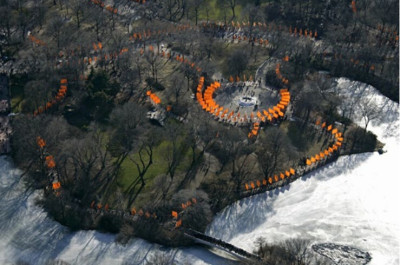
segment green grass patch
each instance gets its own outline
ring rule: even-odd
[[[11,106],[12,112],[16,113],[21,112],[22,103],[25,97],[24,92],[24,88],[27,82],[31,80],[28,77],[28,75],[13,75],[10,77],[10,81],[11,101]]]
[[[207,11],[208,9],[208,20],[213,21],[224,21],[224,12],[217,3],[217,0],[209,0],[208,3],[208,7],[206,10],[206,7],[200,8],[199,13],[198,20],[201,21],[206,21],[207,19]],[[243,8],[243,6],[239,4],[235,6],[235,13],[236,17],[235,20],[239,19],[240,21]],[[229,22],[232,17],[232,11],[230,7],[226,9],[226,18]],[[192,16],[192,20],[195,21],[195,16]]]
[[[148,190],[152,189],[154,179],[158,176],[167,173],[168,168],[168,164],[165,158],[165,149],[171,144],[167,141],[163,141],[160,145],[154,148],[153,153],[153,164],[149,168],[144,177],[146,184],[144,191],[142,193],[146,192]],[[137,168],[135,164],[131,160],[127,158],[122,164],[121,174],[117,181],[118,186],[124,191],[126,191],[133,181],[138,177],[139,173]],[[184,172],[189,168],[191,161],[192,151],[189,149],[184,150],[185,155],[178,167],[176,171],[177,174]],[[149,158],[145,156],[143,161],[148,162]],[[133,158],[137,159],[139,154],[134,154]]]

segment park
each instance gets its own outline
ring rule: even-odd
[[[10,94],[6,101],[11,105],[7,111],[13,134],[7,133],[7,149],[17,165],[26,172],[28,185],[44,191],[39,203],[53,219],[73,230],[96,230],[118,234],[118,241],[127,242],[130,238],[138,237],[167,246],[188,246],[197,241],[214,244],[251,260],[261,258],[204,234],[206,228],[224,208],[242,199],[274,190],[288,189],[294,181],[337,160],[340,156],[381,150],[384,146],[368,128],[387,104],[379,106],[370,102],[359,102],[365,126],[360,126],[348,118],[355,110],[355,106],[342,104],[343,100],[334,93],[335,77],[343,76],[371,84],[391,100],[398,101],[398,77],[397,72],[398,40],[397,24],[381,23],[374,28],[366,22],[367,8],[353,1],[349,6],[341,5],[332,8],[336,14],[341,10],[343,15],[341,27],[337,32],[319,22],[321,18],[310,14],[324,8],[322,4],[297,5],[293,13],[305,15],[308,19],[286,20],[284,12],[276,18],[274,13],[289,7],[291,1],[283,1],[281,8],[273,1],[253,1],[247,5],[242,1],[192,1],[189,10],[179,1],[90,1],[48,1],[38,24],[20,29],[21,35],[4,35],[9,44],[1,51],[13,57],[2,71],[9,78]]]

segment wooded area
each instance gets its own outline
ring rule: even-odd
[[[134,235],[172,246],[188,244],[181,231],[189,228],[203,232],[216,213],[236,200],[293,179],[344,154],[378,150],[381,145],[367,127],[384,107],[359,101],[366,127],[361,128],[348,119],[355,106],[344,106],[332,89],[335,85],[335,77],[346,77],[373,85],[392,100],[398,101],[398,2],[390,0],[360,0],[349,2],[234,0],[156,0],[140,1],[120,0],[108,1],[90,0],[18,1],[0,0],[0,12],[3,18],[0,24],[1,72],[10,77],[12,117],[12,155],[17,165],[26,171],[28,185],[46,190],[43,205],[58,221],[74,229],[97,229],[119,233],[122,241]]]

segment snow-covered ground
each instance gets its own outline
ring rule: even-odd
[[[35,205],[35,199],[40,196],[40,192],[27,192],[20,180],[21,171],[14,168],[9,158],[0,157],[0,265],[16,264],[17,261],[41,265],[53,260],[61,260],[73,264],[102,264],[106,265],[117,264],[145,264],[157,253],[162,253],[171,260],[175,260],[177,264],[226,264],[226,260],[202,248],[171,249],[139,239],[134,239],[125,246],[115,243],[115,235],[101,233],[94,231],[86,231],[70,232],[67,228],[52,220],[46,214],[39,206]]]
[[[399,111],[398,104],[388,101],[372,87],[358,82],[354,82],[341,78],[337,80],[338,85],[335,90],[348,98],[347,107],[354,101],[359,102],[357,94],[362,92],[362,98],[370,98],[372,93],[373,97],[367,102],[381,106],[384,101],[386,106],[367,128],[377,134],[379,140],[386,144],[384,149],[388,152],[381,155],[375,152],[341,157],[336,162],[305,176],[281,191],[274,191],[244,199],[225,209],[214,221],[208,230],[208,234],[220,238],[251,252],[255,247],[255,239],[259,237],[265,238],[267,242],[279,242],[286,239],[299,237],[308,238],[317,243],[330,242],[353,246],[370,253],[372,257],[371,264],[399,264],[400,220],[400,213],[398,204],[400,198],[398,165],[400,156],[399,143]],[[355,118],[363,127],[364,123],[359,110]],[[358,104],[353,104],[356,109]]]
[[[208,229],[209,234],[223,239],[252,252],[257,237],[263,237],[269,242],[279,242],[284,239],[296,237],[309,238],[319,243],[330,242],[353,246],[371,254],[372,258],[371,264],[388,265],[399,263],[399,209],[397,205],[400,196],[397,164],[399,160],[399,132],[398,105],[389,101],[387,107],[380,111],[381,120],[379,124],[372,123],[369,127],[386,146],[387,153],[380,155],[376,153],[363,154],[341,157],[338,161],[310,174],[279,191],[270,192],[242,200],[226,208],[213,222]],[[0,156],[0,264],[15,264],[18,260],[34,264],[45,264],[49,260],[62,260],[72,264],[144,264],[156,253],[160,252],[166,253],[177,264],[228,264],[226,260],[202,248],[169,249],[138,239],[133,240],[125,246],[114,243],[115,236],[92,231],[69,232],[68,229],[51,220],[42,209],[33,203],[39,192],[27,193],[20,179],[21,172],[13,167],[9,159]],[[338,79],[338,91],[343,94],[347,91],[355,92],[372,90],[374,94],[373,102],[381,102],[385,99],[378,95],[374,89],[357,82],[351,82],[345,79]],[[356,95],[347,94],[350,101],[356,101]]]

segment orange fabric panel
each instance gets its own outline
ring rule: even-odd
[[[255,185],[253,181],[249,183],[251,184],[250,185],[253,190],[255,187]]]
[[[173,218],[177,219],[178,217],[178,213],[176,211],[172,211],[172,213],[171,214]]]
[[[60,182],[56,181],[58,182],[53,182],[52,185],[53,189],[56,190],[60,188],[61,188],[61,186]]]

